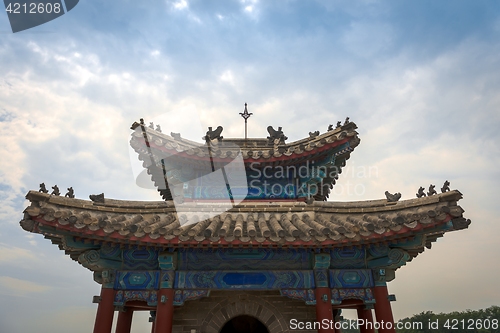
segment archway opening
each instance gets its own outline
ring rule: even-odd
[[[228,321],[221,329],[220,333],[269,333],[265,325],[256,318],[251,316],[243,315],[235,317]]]

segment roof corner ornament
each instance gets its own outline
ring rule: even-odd
[[[104,193],[100,193],[102,194],[93,195],[89,195],[90,200],[96,203],[104,203]]]
[[[447,179],[444,183],[442,188],[441,189],[441,193],[444,193],[450,191],[450,186],[449,188],[450,183]]]
[[[333,124],[329,124],[327,131],[332,131],[333,129]]]
[[[417,193],[416,196],[418,198],[426,197],[425,190],[421,185],[420,188],[419,188]]]
[[[245,140],[247,140],[247,119],[254,113],[249,113],[247,109],[247,103],[245,103],[245,108],[243,113],[239,113],[245,121]]]
[[[60,194],[60,193],[59,189],[57,185],[54,185],[52,188],[53,190],[51,194],[52,195],[59,196]]]
[[[206,132],[206,136],[202,137],[204,138],[201,138],[208,142],[217,139],[219,142],[223,140],[223,136],[219,135],[222,133],[223,129],[223,127],[222,126],[218,126],[215,130],[212,130],[212,127],[208,127],[208,131]]]
[[[435,190],[435,185],[432,185],[432,183],[429,187],[429,189],[427,195],[430,196],[435,195],[438,193]]]
[[[385,191],[385,195],[387,199],[388,202],[398,202],[401,197],[401,193],[396,193],[392,194],[387,191]]]
[[[346,117],[344,124],[344,126],[350,123],[349,117]]]
[[[170,135],[175,139],[173,140],[180,141],[181,139],[181,133],[177,133],[171,132]]]
[[[155,129],[155,127],[154,122],[149,122],[148,128],[149,127],[151,129],[156,131],[162,133],[161,126],[157,124]],[[140,120],[140,125],[144,126],[145,125],[144,120],[142,117]]]
[[[65,197],[71,198],[75,198],[74,191],[72,187],[67,188],[68,192],[65,195]]]
[[[341,126],[341,121],[338,121],[336,125],[336,128],[340,128],[342,125]]]
[[[40,186],[39,192],[44,193],[48,193],[48,189],[47,191],[46,187],[44,183],[41,183]]]
[[[269,143],[275,143],[273,144],[278,145],[281,143],[285,144],[283,143],[289,138],[285,136],[282,130],[282,127],[278,127],[278,130],[273,130],[275,129],[271,126],[269,126],[268,125],[267,130],[270,136],[266,137],[269,141]]]
[[[318,131],[314,131],[316,132],[309,132],[309,136],[310,138],[314,138],[318,136],[319,136],[320,132]]]

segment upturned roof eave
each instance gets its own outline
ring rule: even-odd
[[[124,244],[165,247],[220,246],[261,246],[266,245],[291,247],[296,246],[320,248],[324,247],[355,246],[407,238],[415,235],[436,232],[433,228],[440,227],[439,233],[466,228],[470,222],[462,217],[463,210],[455,202],[461,198],[460,192],[453,191],[425,198],[407,200],[390,204],[383,200],[375,200],[368,202],[337,203],[331,202],[308,205],[304,203],[243,203],[220,215],[217,220],[210,219],[190,226],[182,226],[177,222],[189,208],[196,208],[198,215],[203,216],[203,206],[210,207],[211,205],[191,205],[176,210],[173,204],[168,202],[126,202],[116,200],[99,204],[85,200],[64,198],[31,191],[26,196],[32,203],[25,211],[25,216],[21,224],[26,231],[42,233],[39,226],[54,228],[52,233],[66,233],[91,240]],[[165,231],[157,228],[151,231],[155,224],[170,219],[164,223]],[[114,219],[123,222],[123,226],[119,223],[110,223]],[[254,234],[250,235],[250,225],[254,226]],[[243,231],[236,232],[238,222]]]

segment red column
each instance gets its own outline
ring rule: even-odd
[[[388,299],[388,291],[386,286],[377,286],[373,288],[373,293],[376,301],[375,306],[375,313],[378,325],[382,325],[378,330],[379,333],[395,333],[394,322],[390,302]]]
[[[364,324],[360,326],[360,333],[375,333],[375,330],[373,324],[373,320],[372,311],[369,309],[365,309],[364,306],[362,307],[357,308],[358,319],[362,319]]]
[[[118,315],[117,325],[116,328],[115,332],[118,333],[130,333],[131,331],[131,327],[133,314],[133,310],[129,308],[125,308],[124,311],[120,311]]]
[[[335,330],[333,326],[334,321],[333,320],[333,316],[332,311],[330,289],[325,287],[319,287],[315,289],[316,305],[316,320],[321,323],[326,319],[329,327],[325,329],[321,327],[318,331],[318,333],[335,333]],[[323,295],[326,295],[326,299],[323,299]]]
[[[174,308],[173,304],[174,294],[174,290],[170,288],[166,288],[164,289],[160,289],[158,293],[158,302],[156,312],[156,317],[154,325],[155,329],[155,333],[172,333],[173,315]]]
[[[94,328],[94,333],[111,333],[114,313],[114,304],[113,306],[115,291],[111,288],[102,288],[100,296],[101,300],[98,306]]]

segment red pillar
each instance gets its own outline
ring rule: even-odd
[[[100,296],[101,300],[98,306],[94,328],[94,333],[111,333],[114,313],[114,304],[113,306],[115,291],[111,288],[102,288]]]
[[[316,305],[316,320],[321,323],[323,323],[323,320],[327,319],[328,323],[328,328],[325,329],[321,327],[318,329],[318,333],[335,333],[335,330],[333,326],[334,321],[333,320],[333,316],[332,311],[330,289],[325,287],[318,287],[315,289]],[[323,295],[326,295],[326,298],[324,299]]]
[[[364,324],[360,326],[360,333],[375,333],[375,330],[373,324],[373,320],[372,311],[369,309],[365,309],[364,306],[357,308],[358,319],[362,319]]]
[[[131,327],[133,314],[133,310],[129,308],[125,308],[124,311],[120,311],[118,317],[117,324],[115,332],[118,333],[130,333],[131,331]]]
[[[174,294],[174,290],[170,288],[166,288],[164,289],[160,289],[158,293],[158,300],[156,312],[156,317],[154,325],[155,329],[155,333],[172,333],[173,315],[174,308],[173,304]]]
[[[378,325],[382,325],[378,330],[379,333],[395,333],[394,322],[390,302],[388,299],[388,291],[386,286],[377,286],[373,288],[373,293],[376,301],[375,306],[375,313]]]

